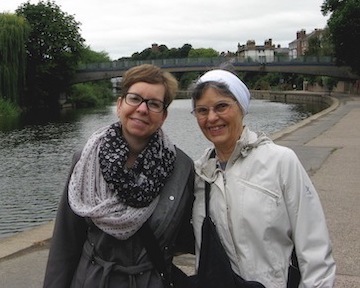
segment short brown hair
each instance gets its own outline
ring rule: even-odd
[[[162,70],[158,67],[154,65],[148,64],[145,64],[133,67],[126,71],[122,79],[121,84],[121,91],[122,96],[125,96],[132,85],[139,82],[145,82],[151,84],[163,84],[165,87],[165,91],[164,102],[166,107],[175,99],[178,88],[178,82],[174,76],[168,72]]]

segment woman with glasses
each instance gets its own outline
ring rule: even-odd
[[[153,65],[141,65],[127,71],[122,80],[122,95],[117,102],[117,113],[119,121],[97,131],[90,137],[82,151],[74,156],[71,172],[58,210],[45,277],[44,287],[139,287],[165,287],[163,279],[148,253],[148,234],[144,234],[145,228],[154,236],[166,262],[165,269],[169,272],[174,253],[193,252],[194,240],[192,227],[190,223],[193,198],[193,161],[174,145],[161,128],[167,116],[167,108],[175,97],[177,90],[177,81],[172,75]]]
[[[283,288],[287,286],[289,264],[294,246],[297,255],[301,276],[299,287],[333,287],[335,275],[335,265],[332,255],[332,249],[323,210],[317,193],[306,172],[293,151],[288,148],[277,145],[265,135],[252,132],[243,122],[245,116],[248,112],[250,93],[245,84],[233,73],[220,69],[207,72],[198,80],[192,93],[193,113],[203,134],[215,146],[206,150],[203,156],[195,162],[195,198],[193,210],[193,222],[195,234],[197,263],[199,263],[201,242],[201,229],[205,213],[205,182],[210,183],[209,213],[235,273],[248,281],[257,281],[270,288]]]

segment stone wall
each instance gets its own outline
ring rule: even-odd
[[[287,103],[312,103],[323,104],[327,106],[332,103],[331,99],[328,93],[324,92],[296,91],[298,90],[290,91],[280,91],[258,90],[250,90],[252,98],[257,99],[262,99]]]

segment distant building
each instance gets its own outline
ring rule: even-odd
[[[253,61],[263,63],[272,62],[276,61],[278,57],[284,58],[284,57],[288,58],[289,48],[281,48],[280,44],[276,47],[272,42],[271,38],[264,41],[264,45],[256,45],[255,40],[248,40],[245,46],[238,43],[237,56],[239,60]]]
[[[151,47],[152,52],[159,52],[160,51],[159,47],[157,43],[153,43]]]
[[[269,39],[264,42],[264,45],[257,46],[254,40],[248,40],[246,44],[241,46],[238,42],[237,57],[241,60],[243,60],[259,62],[261,63],[272,62],[274,61],[274,55],[275,45],[272,44],[272,39]]]
[[[290,59],[295,59],[301,56],[304,56],[306,51],[307,51],[309,44],[309,40],[313,37],[321,37],[323,33],[324,29],[316,29],[312,32],[308,34],[306,34],[306,30],[302,29],[296,33],[296,39],[290,43],[289,44],[289,53]]]

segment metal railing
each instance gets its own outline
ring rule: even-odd
[[[274,64],[279,65],[295,65],[308,64],[317,65],[335,65],[335,59],[329,56],[323,56],[319,57],[313,56],[302,56],[291,60],[289,57],[280,56],[276,56],[270,61],[266,61],[262,60],[256,61],[249,58],[248,59],[244,59],[237,57],[230,58],[226,57],[200,58],[185,58],[163,59],[139,60],[122,59],[110,62],[99,63],[83,64],[79,65],[78,72],[84,71],[125,70],[129,69],[129,68],[143,64],[152,64],[162,68],[183,67],[194,67],[201,66],[199,67],[210,66],[215,67],[227,62],[235,66],[244,65],[255,66],[267,64],[268,65]]]

